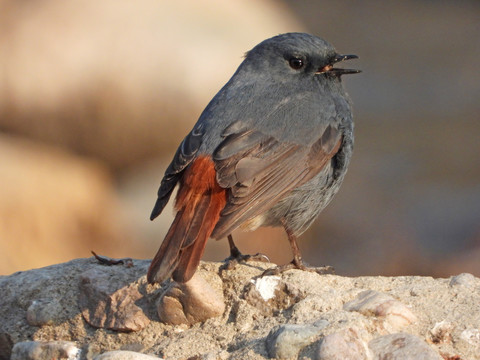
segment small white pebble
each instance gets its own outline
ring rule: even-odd
[[[264,301],[267,301],[275,296],[275,291],[279,282],[281,278],[278,276],[265,276],[251,281],[255,286],[256,289],[262,297]]]
[[[68,348],[67,351],[68,360],[80,360],[81,350],[78,348],[74,346]]]

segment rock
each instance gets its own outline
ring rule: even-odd
[[[367,352],[362,349],[361,343],[368,343],[373,359],[378,359],[383,354],[399,359],[405,353],[426,351],[427,359],[439,358],[432,353],[439,354],[451,360],[457,358],[473,360],[480,360],[480,293],[464,286],[449,287],[449,280],[415,276],[393,277],[346,277],[331,275],[322,276],[304,271],[290,271],[280,274],[273,297],[266,301],[251,281],[272,264],[239,265],[234,269],[219,273],[220,263],[201,262],[196,275],[204,279],[225,306],[222,314],[193,325],[168,325],[157,320],[157,304],[167,288],[177,288],[175,284],[148,285],[145,277],[150,260],[133,260],[134,267],[100,265],[93,257],[0,277],[0,360],[9,360],[13,345],[17,344],[16,354],[23,348],[19,343],[26,341],[46,342],[58,340],[75,342],[77,348],[82,349],[82,356],[89,360],[108,351],[119,350],[154,355],[168,359],[197,359],[262,360],[273,356],[286,357],[294,353],[294,358],[321,359],[332,355],[330,349],[339,349],[338,356],[348,357],[355,350],[363,357]],[[119,297],[124,291],[129,294],[121,304],[138,307],[150,321],[139,331],[123,331],[92,328],[84,319],[79,302],[82,296],[94,303],[100,298],[106,305],[111,297]],[[392,339],[384,338],[394,327],[386,321],[386,316],[373,315],[389,313],[378,311],[379,306],[373,306],[371,313],[346,310],[345,304],[367,290],[379,293],[386,291],[397,301],[410,304],[419,318],[402,329],[403,333]],[[44,299],[58,299],[61,308],[59,316],[64,321],[46,326],[33,326],[27,320],[27,313],[32,310],[32,302]],[[187,284],[175,300],[183,312],[183,303],[188,315],[199,311]],[[105,326],[114,314],[105,308]],[[88,287],[76,286],[81,279],[88,279]],[[100,316],[103,312],[89,309],[90,316]],[[117,313],[121,316],[125,311],[119,306]],[[98,292],[98,298],[86,294]],[[189,321],[184,311],[181,316]],[[200,320],[191,318],[192,323]]]
[[[474,288],[477,282],[475,278],[472,274],[467,273],[463,273],[458,275],[451,277],[449,284],[451,287],[462,286],[469,288]]]
[[[264,276],[251,281],[251,283],[255,285],[255,289],[263,300],[267,301],[275,297],[275,291],[277,290],[279,283],[281,279],[279,276]]]
[[[222,315],[225,310],[225,306],[223,294],[214,290],[197,272],[187,283],[180,283],[172,282],[159,299],[157,306],[157,312],[161,322],[173,325],[178,325],[183,324],[192,325],[198,322],[202,322],[210,318]]]
[[[451,334],[454,328],[453,324],[449,322],[444,320],[445,321],[438,322],[436,323],[429,333],[429,339],[431,342],[436,344],[441,343],[448,343],[452,342],[452,336]]]
[[[302,348],[314,342],[316,337],[317,337],[323,329],[312,325],[286,324],[273,328],[267,336],[266,343],[267,350],[270,357],[278,359],[289,359],[297,357]]]
[[[277,312],[291,307],[303,299],[306,296],[294,285],[281,280],[278,276],[264,276],[251,281],[246,286],[244,290],[243,296],[249,304],[257,308],[265,315],[271,315],[277,313]]]
[[[11,360],[33,360],[58,359],[75,360],[79,359],[80,351],[73,342],[63,341],[42,342],[34,341],[26,341],[15,344],[12,350]]]
[[[367,343],[361,339],[356,331],[352,327],[344,330],[327,335],[319,342],[316,357],[317,360],[367,360],[371,358]]]
[[[28,323],[33,326],[37,326],[50,325],[57,324],[64,320],[63,312],[62,307],[58,299],[48,299],[33,300],[31,304],[27,310],[26,318]]]
[[[9,334],[5,333],[0,333],[0,360],[10,360],[13,344],[12,340]]]
[[[344,309],[348,311],[356,311],[361,313],[366,316],[370,316],[372,315],[380,317],[384,317],[386,321],[395,329],[400,329],[413,322],[416,321],[416,317],[409,308],[399,301],[386,294],[371,290],[367,290],[362,292],[353,300],[344,305]]]
[[[374,359],[404,360],[408,359],[437,360],[442,360],[442,357],[425,343],[421,338],[407,333],[396,333],[388,335],[382,336],[369,342],[369,346],[374,355]]]
[[[126,351],[118,350],[116,351],[110,351],[94,357],[94,360],[151,360],[153,359],[162,360],[161,358],[136,352],[130,351]]]
[[[103,272],[96,268],[84,272],[80,277],[80,289],[78,302],[84,319],[91,325],[95,327],[121,331],[139,331],[149,324],[150,321],[144,313],[142,309],[134,303],[142,297],[135,285],[131,284],[124,284],[112,281],[108,273]]]
[[[462,332],[460,336],[460,339],[467,342],[469,344],[480,350],[480,330],[476,328],[470,328],[463,331]]]

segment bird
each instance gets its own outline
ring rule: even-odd
[[[210,101],[191,130],[180,144],[162,179],[150,220],[155,219],[164,209],[176,187],[178,188],[174,205],[175,217],[148,270],[147,279],[149,283],[160,283],[169,278],[182,284],[190,280],[199,265],[208,239],[228,238],[232,257],[240,254],[233,241],[232,232],[237,229],[252,231],[261,226],[280,226],[284,228],[293,253],[293,261],[282,268],[306,269],[296,239],[308,228],[337,192],[344,178],[353,150],[353,132],[352,103],[342,84],[342,75],[359,73],[360,70],[335,67],[337,63],[359,57],[355,55],[340,55],[329,42],[316,36],[304,33],[284,33],[265,40],[246,53],[243,61],[230,79]]]

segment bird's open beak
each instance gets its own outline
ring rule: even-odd
[[[355,69],[351,69],[337,68],[333,67],[333,64],[347,60],[353,59],[357,59],[359,57],[355,55],[343,55],[337,54],[333,59],[331,63],[331,64],[325,66],[319,69],[316,73],[316,74],[327,73],[333,74],[338,76],[348,74],[354,74],[359,73],[362,71],[360,70]]]

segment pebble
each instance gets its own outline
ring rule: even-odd
[[[13,346],[13,342],[10,335],[7,333],[2,333],[4,332],[0,333],[0,358],[1,360],[6,359],[4,360],[10,359]]]
[[[454,276],[452,276],[449,283],[449,286],[453,287],[458,286],[463,286],[469,288],[474,288],[476,284],[476,280],[475,276],[469,273],[464,273]]]
[[[316,337],[321,333],[322,329],[323,328],[311,325],[291,324],[287,324],[285,325],[281,325],[273,328],[267,336],[266,343],[267,350],[270,357],[278,359],[287,359],[296,358],[301,350],[306,346],[314,342]]]
[[[134,303],[142,297],[135,284],[130,284],[117,281],[113,282],[110,275],[98,269],[94,268],[85,272],[80,275],[80,290],[78,298],[79,307],[85,320],[91,325],[97,328],[103,328],[120,331],[139,331],[148,325],[150,321],[144,313],[142,309]]]
[[[76,360],[80,359],[80,351],[73,342],[63,341],[42,342],[36,341],[25,341],[14,344],[10,360],[38,360],[53,359],[58,360],[62,359],[71,360]]]
[[[480,330],[475,328],[471,328],[464,330],[460,335],[460,339],[464,340],[465,341],[471,345],[479,348],[480,351]]]
[[[53,325],[61,323],[64,320],[62,315],[63,313],[63,309],[61,303],[56,299],[41,299],[32,301],[31,305],[27,308],[26,318],[29,325],[36,326]]]
[[[366,360],[371,358],[370,351],[366,342],[361,339],[356,331],[351,328],[347,328],[347,329],[327,335],[319,342],[316,354],[316,360]]]
[[[159,299],[157,303],[157,312],[160,320],[166,324],[177,325],[183,324],[190,325],[204,321],[210,318],[222,315],[225,310],[225,305],[223,293],[216,291],[196,272],[193,277],[186,283],[180,283],[172,282]]]
[[[94,356],[94,360],[150,360],[154,359],[158,360],[162,360],[161,358],[136,352],[130,351],[124,351],[118,350],[116,351],[109,351],[95,357]]]
[[[406,333],[395,333],[379,337],[369,342],[369,346],[374,355],[375,360],[376,359],[403,360],[408,359],[436,360],[444,360],[437,352],[427,345],[427,343],[417,336]]]
[[[453,324],[449,322],[444,320],[445,321],[438,322],[436,323],[429,333],[429,337],[431,342],[436,344],[441,343],[451,343],[452,341],[452,336],[451,334],[454,328]]]
[[[243,295],[243,298],[251,305],[259,310],[265,316],[271,316],[282,310],[289,308],[293,306],[305,298],[305,294],[296,286],[282,280],[277,276],[266,276],[251,281],[245,288]]]
[[[250,281],[254,284],[255,288],[258,292],[263,300],[267,301],[271,299],[275,296],[275,291],[278,287],[278,285],[281,279],[279,276],[264,276]]]
[[[351,311],[356,311],[366,316],[371,316],[384,317],[387,323],[394,329],[400,329],[418,320],[411,310],[405,305],[389,295],[372,290],[366,290],[357,295],[355,299],[349,302],[344,305],[344,310]]]

